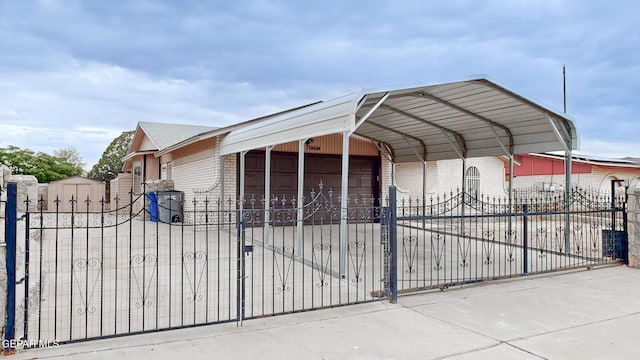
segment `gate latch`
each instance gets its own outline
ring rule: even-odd
[[[245,244],[244,249],[245,256],[249,256],[253,251],[253,245],[246,245]]]

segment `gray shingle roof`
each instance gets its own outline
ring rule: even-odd
[[[138,124],[151,141],[157,146],[157,150],[162,150],[170,146],[190,138],[199,134],[217,129],[216,127],[199,126],[179,124],[162,123],[148,122],[139,122]]]

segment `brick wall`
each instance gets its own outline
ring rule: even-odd
[[[427,198],[441,194],[458,191],[462,186],[462,159],[431,161],[427,162]],[[474,165],[480,172],[480,192],[485,195],[495,197],[507,196],[505,179],[504,162],[496,157],[467,158],[467,168]],[[422,198],[422,189],[423,165],[419,162],[396,164],[396,180],[398,188],[399,197],[406,198]],[[388,187],[391,183],[391,164],[384,158],[381,172],[382,178],[383,194],[387,195]]]
[[[225,157],[224,170],[224,184],[221,175],[221,158],[219,154],[219,147],[215,143],[214,145],[183,157],[173,159],[171,163],[172,172],[172,179],[175,185],[175,189],[185,192],[185,204],[192,204],[194,198],[200,203],[207,199],[213,203],[222,197],[222,189],[224,186],[224,195],[226,199],[232,198],[235,202],[236,188],[236,155],[230,155]]]

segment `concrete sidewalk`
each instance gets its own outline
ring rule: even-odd
[[[13,359],[52,358],[62,357],[74,359],[297,359],[594,359],[640,359],[640,270],[619,266],[592,270],[582,270],[502,281],[467,287],[400,297],[398,304],[392,305],[385,301],[248,321],[238,328],[235,324],[224,324],[63,345],[57,348],[22,350]]]

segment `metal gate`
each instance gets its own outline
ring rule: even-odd
[[[384,297],[383,265],[385,254],[385,243],[381,241],[380,225],[381,207],[376,205],[377,200],[370,196],[355,196],[350,199],[348,208],[341,212],[339,198],[330,190],[325,192],[321,184],[319,192],[311,192],[304,205],[298,206],[294,197],[272,198],[266,211],[264,200],[249,199],[243,212],[240,237],[245,256],[241,258],[243,272],[241,313],[244,319],[310,310],[378,300]],[[341,217],[347,218],[346,232],[341,236]]]
[[[446,194],[424,201],[407,199],[397,202],[398,288],[401,293],[434,288],[444,289],[451,286],[530,274],[564,270],[577,267],[591,267],[604,264],[626,262],[627,246],[626,194],[603,194],[595,191],[574,189],[568,197],[563,193],[535,193],[517,194],[512,201],[459,192]]]
[[[575,189],[568,198],[549,194],[539,198],[515,196],[512,203],[463,193],[449,195],[427,201],[396,200],[396,189],[391,186],[386,208],[370,196],[353,196],[343,210],[338,196],[321,188],[299,205],[294,197],[273,197],[268,204],[253,197],[241,202],[166,196],[163,203],[150,194],[129,195],[124,199],[116,197],[109,205],[102,200],[100,212],[90,212],[90,201],[69,199],[71,212],[59,211],[62,198],[54,201],[55,209],[46,209],[44,200],[25,202],[26,212],[18,218],[15,184],[9,187],[6,220],[8,287],[5,339],[22,348],[226,322],[388,299],[394,302],[398,292],[407,292],[579,267],[624,262],[627,254],[625,197],[606,196]]]
[[[299,207],[293,197],[271,198],[269,210],[256,206],[255,197],[243,202],[200,199],[184,201],[179,197],[168,197],[168,203],[159,201],[153,194],[129,194],[124,198],[116,197],[108,204],[102,200],[100,212],[90,212],[90,200],[55,199],[55,209],[47,209],[45,200],[27,201],[22,221],[15,221],[25,240],[17,242],[15,297],[15,339],[19,339],[18,348],[110,337],[225,322],[239,322],[248,319],[384,299],[382,266],[384,254],[380,231],[381,208],[369,197],[353,197],[348,209],[341,209],[337,195],[321,191],[313,194]],[[340,236],[340,218],[348,217],[346,236]],[[59,211],[62,200],[70,203],[70,212]],[[171,201],[181,201],[179,207]]]

